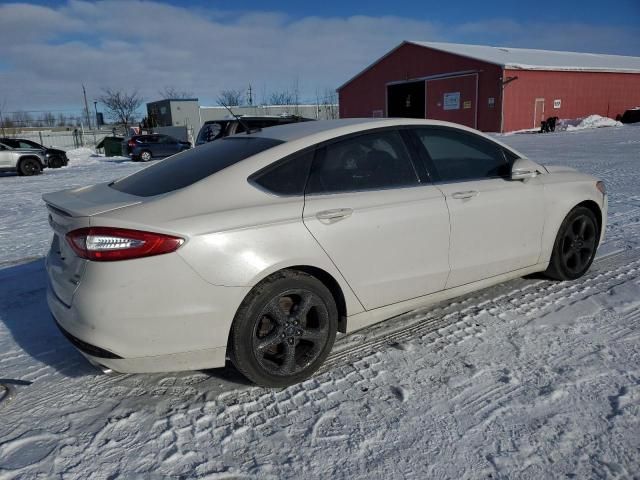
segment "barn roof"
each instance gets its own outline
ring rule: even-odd
[[[510,69],[560,71],[614,72],[623,73],[640,73],[640,57],[602,54],[558,51],[463,44],[415,41],[404,41],[351,78],[337,89],[339,90],[406,44],[411,44],[441,51],[501,66]]]
[[[538,70],[571,71],[633,72],[640,72],[640,57],[602,54],[516,48],[433,42],[410,41],[410,43],[502,66],[511,69]]]

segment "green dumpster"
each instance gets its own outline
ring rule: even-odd
[[[104,150],[105,156],[109,157],[116,156],[123,156],[122,147],[122,143],[124,139],[121,137],[114,137],[112,136],[103,138],[96,146],[96,148],[103,148]]]

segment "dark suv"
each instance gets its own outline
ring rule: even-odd
[[[69,161],[66,154],[66,151],[58,149],[46,147],[34,141],[25,139],[15,138],[0,138],[0,142],[12,148],[20,150],[41,150],[45,161],[45,166],[51,168],[59,168],[67,165]]]
[[[146,162],[156,157],[164,157],[172,155],[191,148],[191,143],[178,140],[170,136],[161,134],[146,134],[144,135],[135,135],[131,137],[123,142],[123,153],[129,156],[135,161],[139,160]]]
[[[287,116],[239,116],[242,123],[236,119],[215,120],[207,121],[203,124],[196,141],[196,145],[200,145],[217,139],[236,134],[245,132],[245,125],[251,130],[258,130],[273,126],[312,120],[311,119],[293,115]]]

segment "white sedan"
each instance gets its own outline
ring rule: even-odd
[[[47,260],[49,306],[60,329],[93,364],[120,372],[154,372],[222,367],[229,358],[244,375],[257,384],[276,387],[293,384],[310,376],[328,356],[337,332],[350,332],[407,311],[537,271],[559,280],[576,279],[588,271],[605,230],[607,198],[603,182],[571,169],[538,165],[511,148],[473,130],[444,122],[407,119],[350,119],[292,124],[229,137],[173,156],[118,181],[44,195],[55,234]]]

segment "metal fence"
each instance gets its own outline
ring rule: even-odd
[[[100,130],[90,131],[78,129],[67,131],[54,131],[48,130],[30,131],[26,131],[11,133],[6,133],[6,137],[21,138],[37,142],[47,147],[51,147],[65,149],[70,149],[83,147],[94,148],[104,137],[113,135],[111,130]]]

